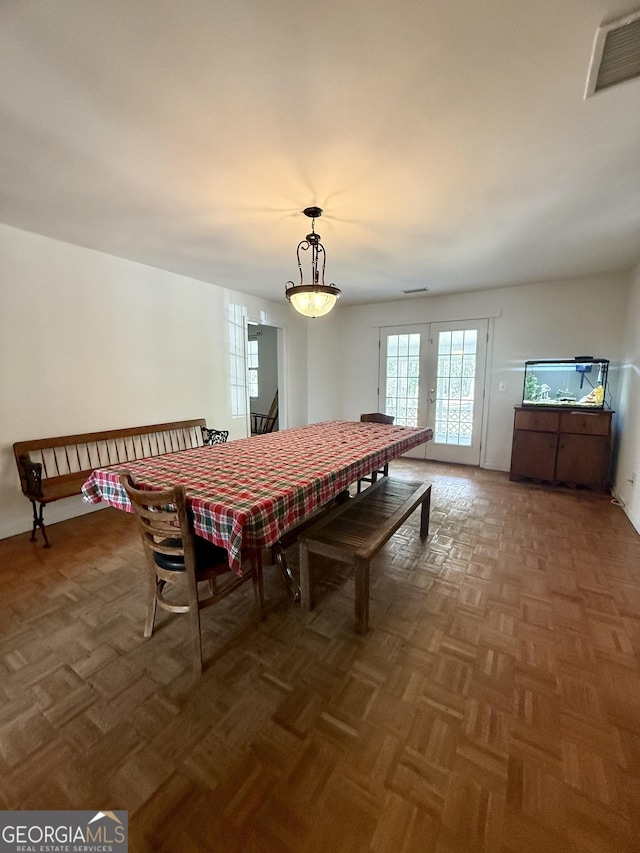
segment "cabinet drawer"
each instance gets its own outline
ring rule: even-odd
[[[560,412],[544,411],[517,410],[515,413],[515,428],[518,430],[526,430],[546,432],[556,432],[558,429]]]
[[[608,435],[610,430],[611,413],[579,412],[566,412],[561,414],[560,427],[560,432],[567,433],[593,435]]]

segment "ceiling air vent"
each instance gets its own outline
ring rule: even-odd
[[[425,287],[419,287],[421,288],[408,289],[402,290],[402,293],[407,294],[412,294],[429,292],[431,288]]]
[[[596,33],[585,95],[585,99],[602,90],[640,76],[640,10],[624,18],[601,26]]]

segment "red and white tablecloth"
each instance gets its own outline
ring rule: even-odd
[[[114,507],[131,512],[132,508],[119,481],[120,472],[129,471],[137,488],[160,489],[184,483],[196,533],[228,550],[230,567],[240,574],[242,548],[265,548],[275,544],[285,531],[337,496],[356,480],[433,437],[431,429],[346,421],[329,421],[216,445],[194,448],[95,470],[82,487],[84,501],[96,503],[104,501]]]

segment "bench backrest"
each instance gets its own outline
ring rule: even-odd
[[[96,468],[122,463],[203,445],[202,427],[206,426],[206,419],[194,419],[175,422],[16,442],[13,446],[24,494],[31,498],[33,491],[27,469],[34,465],[41,466],[41,483],[54,479],[60,483],[68,481],[70,488],[75,488],[76,482],[82,484]],[[24,459],[32,465],[25,468]]]

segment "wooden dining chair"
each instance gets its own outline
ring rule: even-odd
[[[200,618],[200,610],[220,601],[247,581],[252,580],[260,617],[264,618],[264,600],[261,556],[256,552],[250,552],[250,565],[241,577],[229,570],[227,551],[194,534],[186,502],[185,488],[182,484],[160,491],[138,490],[128,473],[120,475],[120,481],[131,503],[138,521],[148,567],[148,588],[147,609],[144,636],[149,638],[153,633],[157,606],[172,613],[189,613],[191,621],[193,642],[193,666],[197,675],[202,673],[202,648]],[[203,581],[207,581],[207,594],[202,598],[197,587]]]
[[[361,414],[360,418],[360,422],[369,422],[380,423],[390,425],[394,424],[394,417],[381,413],[369,413]]]
[[[377,423],[391,425],[394,423],[394,417],[381,413],[367,413],[361,414],[360,419],[361,422]],[[362,483],[367,483],[371,484],[377,481],[378,476],[388,476],[388,463],[385,463],[382,469],[376,470],[358,480],[357,487],[357,493],[361,493]]]
[[[262,413],[251,412],[251,435],[260,435],[270,433],[273,431],[276,421],[276,417],[271,417]]]

